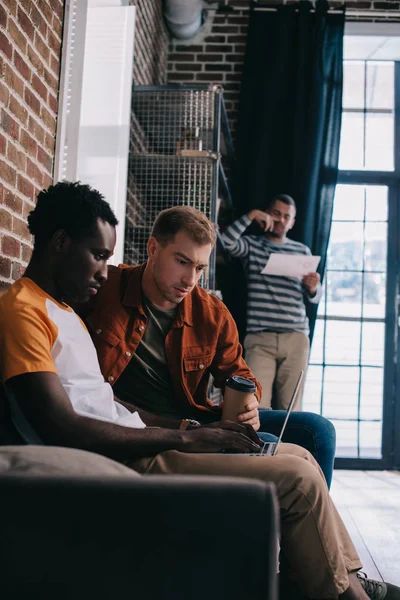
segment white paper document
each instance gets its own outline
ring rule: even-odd
[[[302,279],[304,275],[315,272],[320,261],[321,256],[314,256],[299,254],[290,254],[272,253],[265,267],[262,269],[261,274],[282,276],[299,278]]]

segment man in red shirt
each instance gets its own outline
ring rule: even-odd
[[[281,428],[286,412],[259,409],[260,385],[243,359],[236,324],[225,305],[197,285],[207,265],[215,240],[215,226],[199,211],[185,205],[164,210],[157,218],[148,245],[148,262],[140,267],[109,266],[108,280],[91,303],[86,322],[96,347],[103,375],[113,387],[114,394],[131,408],[153,416],[182,421],[181,427],[196,425],[189,420],[195,420],[202,424],[220,420],[222,408],[212,405],[208,396],[210,373],[213,377],[215,386],[224,389],[226,379],[232,375],[239,375],[254,381],[257,387],[254,399],[238,420],[253,426],[263,440],[275,440]],[[329,487],[331,482],[335,449],[335,429],[328,420],[314,413],[294,412],[290,417],[284,440],[303,446],[313,454],[321,466]]]

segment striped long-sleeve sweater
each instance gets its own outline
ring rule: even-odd
[[[299,331],[309,334],[309,325],[305,307],[305,300],[317,304],[321,296],[321,286],[319,285],[315,296],[310,298],[300,279],[260,274],[272,253],[297,254],[311,255],[309,248],[303,244],[289,239],[281,243],[272,242],[264,236],[242,235],[251,222],[247,215],[244,215],[225,230],[222,236],[224,246],[234,256],[245,260],[248,285],[247,314],[247,333],[265,330],[282,332],[289,331]]]

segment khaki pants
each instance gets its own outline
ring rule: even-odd
[[[309,352],[309,339],[306,334],[299,332],[283,332],[261,331],[247,334],[244,340],[245,356],[246,362],[262,386],[262,395],[260,406],[264,408],[272,408],[280,410],[286,410],[288,406],[294,390],[301,370],[307,371]],[[305,378],[298,394],[295,410],[300,410]]]
[[[280,444],[277,456],[247,456],[243,454],[230,455],[226,454],[192,454],[175,451],[168,451],[151,458],[145,458],[130,462],[129,466],[142,473],[163,474],[193,474],[248,477],[275,483],[280,508],[281,526],[281,547],[296,581],[309,599],[334,600],[349,587],[348,573],[360,569],[362,565],[341,519],[330,497],[323,474],[314,458],[303,448],[290,444]],[[243,512],[238,518],[247,519],[249,527],[257,528],[257,523],[252,522],[251,506],[243,506]]]

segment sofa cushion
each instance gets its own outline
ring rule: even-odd
[[[0,474],[21,474],[25,473],[39,475],[50,475],[97,476],[140,477],[138,473],[119,463],[98,454],[81,450],[59,447],[27,445],[23,446],[0,446]]]

